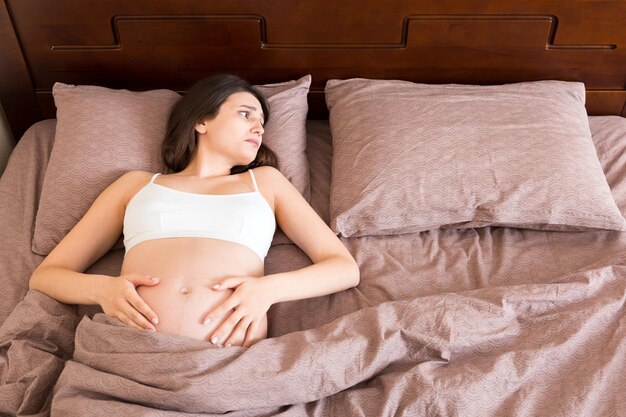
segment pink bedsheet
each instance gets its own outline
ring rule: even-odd
[[[162,334],[152,335],[129,328],[91,308],[67,306],[33,291],[14,309],[26,293],[28,276],[42,259],[29,250],[40,185],[52,142],[53,121],[36,125],[19,144],[0,184],[0,213],[4,227],[0,229],[0,282],[3,286],[0,305],[0,414],[23,415],[117,415],[216,415],[226,412],[238,416],[383,416],[387,415],[496,416],[626,416],[626,332],[624,315],[626,296],[626,234],[618,232],[549,232],[496,228],[459,231],[443,230],[408,235],[343,239],[361,267],[361,284],[356,288],[333,295],[275,305],[270,311],[270,338],[250,348],[214,348],[210,343]],[[622,213],[626,207],[626,162],[620,151],[626,136],[623,118],[591,118],[591,126],[605,172]],[[309,122],[309,155],[312,173],[312,205],[327,221],[331,150],[327,122]],[[302,267],[311,261],[294,245],[273,246],[266,260],[267,274]],[[123,250],[109,252],[89,272],[116,273],[121,262]],[[32,170],[24,168],[34,159],[40,162]]]

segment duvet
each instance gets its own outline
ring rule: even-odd
[[[356,288],[328,296],[274,305],[269,313],[270,337],[251,347],[216,348],[208,342],[132,329],[92,308],[65,305],[35,291],[27,292],[28,276],[42,258],[30,252],[30,239],[42,172],[14,168],[37,157],[45,162],[54,126],[50,121],[39,125],[21,140],[0,185],[2,219],[7,219],[1,243],[3,299],[0,335],[0,415],[110,416],[115,415],[188,416],[234,415],[246,416],[626,416],[626,234],[621,232],[553,232],[490,227],[458,231],[444,230],[393,236],[372,236],[342,239],[361,267],[361,284]],[[310,122],[308,155],[312,168],[312,205],[327,221],[331,150],[327,122]],[[610,149],[608,140],[624,140],[604,118],[592,118],[592,128],[603,165],[617,203],[624,212],[626,191],[624,166]],[[273,245],[266,260],[267,274],[306,266],[311,262],[295,245]],[[113,250],[91,268],[90,272],[116,273],[123,250]]]

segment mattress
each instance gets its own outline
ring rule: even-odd
[[[55,120],[45,120],[34,125],[19,142],[0,182],[0,283],[3,287],[0,305],[0,413],[27,415],[200,415],[295,416],[388,415],[523,416],[531,415],[626,416],[626,332],[624,314],[626,295],[626,233],[617,231],[562,232],[492,227],[460,230],[442,229],[398,235],[340,238],[360,265],[361,279],[358,287],[327,296],[276,304],[269,310],[269,338],[249,348],[216,348],[206,342],[161,334],[149,337],[99,312],[98,308],[67,306],[28,288],[29,275],[44,257],[31,252],[34,221],[47,161],[53,144]],[[588,119],[598,155],[620,212],[626,213],[626,124],[621,117],[599,116]],[[328,224],[331,181],[332,143],[328,121],[307,121],[307,148],[311,177],[311,205]],[[272,246],[265,261],[266,274],[302,268],[312,262],[296,245],[286,243]],[[118,273],[124,249],[112,250],[89,269],[90,273]]]

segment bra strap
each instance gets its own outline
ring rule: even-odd
[[[155,173],[157,174],[153,175],[150,181],[150,183],[153,183],[158,175],[162,174],[160,173]]]
[[[258,192],[259,192],[256,180],[252,169],[247,170],[249,171],[254,187],[255,191]]]

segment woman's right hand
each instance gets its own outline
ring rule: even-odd
[[[102,308],[105,314],[115,317],[124,323],[138,329],[156,330],[154,325],[158,323],[158,317],[154,312],[137,293],[136,288],[141,285],[152,286],[159,284],[159,279],[148,275],[134,274],[127,274],[117,277],[111,277],[106,281],[98,295],[98,303]]]

